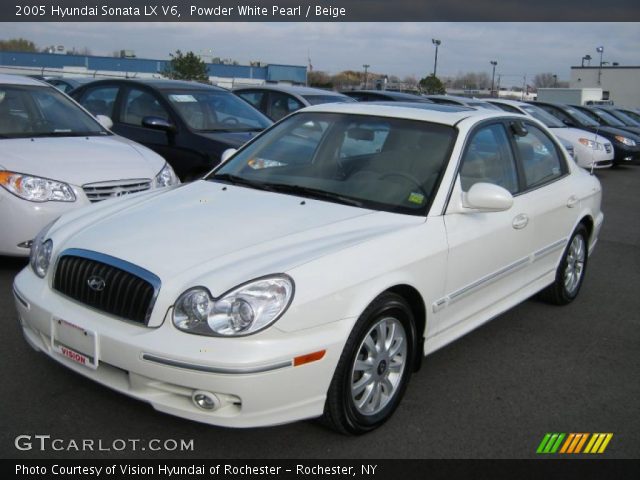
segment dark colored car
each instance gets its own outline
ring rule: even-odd
[[[421,103],[435,103],[423,96],[407,93],[383,90],[350,90],[348,91],[342,91],[341,93],[355,99],[359,102],[380,101],[418,102]]]
[[[95,81],[71,91],[70,95],[94,115],[106,115],[112,119],[114,132],[148,147],[164,157],[183,182],[198,178],[220,163],[222,153],[229,148],[237,148],[272,124],[271,120],[227,90],[218,87],[192,82],[157,79],[129,80],[111,80]]]
[[[329,103],[339,103],[354,102],[355,100],[338,92],[302,86],[295,86],[279,84],[248,87],[242,87],[234,89],[234,93],[273,120],[277,121],[291,113],[307,106]]]
[[[543,102],[527,102],[538,106],[550,113],[563,122],[567,126],[584,129],[598,134],[610,140],[614,148],[614,165],[637,161],[640,160],[640,136],[622,129],[601,124],[590,116],[584,113],[579,109],[575,107],[562,104]]]
[[[572,105],[577,108],[601,124],[604,125],[621,129],[640,136],[640,126],[627,125],[616,117],[603,108],[598,106],[584,106]]]
[[[614,107],[616,111],[620,112],[626,115],[627,116],[640,124],[640,109],[635,108],[619,107]]]

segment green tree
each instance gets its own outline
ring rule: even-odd
[[[203,83],[209,83],[208,73],[206,64],[201,58],[191,51],[183,54],[180,50],[176,50],[175,54],[170,54],[171,58],[163,74],[168,78],[179,80],[194,80]]]
[[[32,41],[21,38],[16,38],[18,39],[0,40],[0,51],[5,51],[28,52],[37,52],[37,47]]]
[[[423,91],[429,94],[445,94],[446,92],[445,88],[443,84],[440,79],[432,74],[420,80],[419,84],[419,88]]]

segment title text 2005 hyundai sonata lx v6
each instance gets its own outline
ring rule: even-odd
[[[37,236],[29,266],[17,276],[14,286],[20,321],[28,343],[66,366],[113,389],[150,403],[158,410],[209,424],[238,427],[262,426],[321,416],[329,426],[346,433],[363,433],[379,426],[392,415],[424,354],[430,353],[539,291],[557,305],[571,302],[578,293],[603,220],[600,182],[572,162],[552,134],[533,118],[505,113],[435,105],[336,104],[315,106],[294,113],[246,145],[202,181],[161,192],[151,192],[67,214]]]

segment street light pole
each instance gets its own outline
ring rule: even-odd
[[[492,79],[491,90],[491,97],[495,96],[494,95],[495,75],[496,65],[497,67],[498,62],[496,61],[490,61],[490,63],[493,67]]]
[[[554,88],[557,88],[557,74],[553,74],[554,84]]]
[[[598,75],[598,85],[601,85],[601,80],[603,61],[603,55],[604,47],[600,46],[596,48],[596,52],[600,53],[600,59]]]
[[[369,64],[363,64],[364,72],[364,89],[367,90],[367,84],[368,86],[367,79],[367,71],[370,66]]]
[[[433,76],[436,77],[437,67],[438,53],[438,49],[441,44],[441,40],[437,39],[432,39],[432,42],[435,47],[435,56],[434,65]]]

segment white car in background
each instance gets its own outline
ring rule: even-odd
[[[157,410],[205,423],[233,427],[257,427],[322,416],[327,424],[344,433],[361,434],[380,426],[393,414],[423,356],[438,349],[540,291],[553,304],[567,304],[577,297],[603,221],[599,180],[577,166],[545,126],[533,118],[502,112],[432,104],[387,104],[347,103],[318,105],[295,112],[248,143],[205,178],[179,188],[151,192],[66,215],[37,234],[30,263],[14,280],[14,296],[20,324],[28,344],[70,369],[122,393],[150,403]]]
[[[43,227],[63,214],[79,207],[107,199],[179,183],[171,167],[158,155],[145,147],[113,134],[87,112],[54,87],[30,78],[0,74],[0,218],[2,222],[0,233],[0,255],[15,256],[28,256],[33,238]],[[106,117],[101,119],[107,126],[109,122]]]
[[[561,140],[567,142],[573,146],[573,157],[577,164],[583,168],[592,169],[610,168],[613,164],[614,150],[610,141],[603,137],[592,132],[567,126],[555,117],[536,105],[513,100],[492,99],[488,101],[508,112],[518,113],[533,117],[542,122]]]

